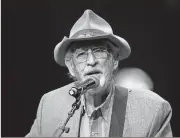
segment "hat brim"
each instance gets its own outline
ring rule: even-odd
[[[62,41],[57,44],[54,50],[54,58],[57,63],[61,66],[66,66],[65,64],[65,60],[64,60],[66,52],[67,52],[67,50],[72,42],[84,41],[89,40],[106,39],[113,43],[118,49],[119,47],[118,53],[119,51],[119,60],[121,60],[125,59],[130,55],[131,51],[130,47],[127,41],[121,37],[118,36],[113,34],[106,34],[108,35],[95,36],[79,38],[70,38],[64,37]]]

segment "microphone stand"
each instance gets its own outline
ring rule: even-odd
[[[68,112],[68,116],[65,121],[63,125],[63,126],[58,127],[54,133],[53,137],[58,136],[56,137],[60,137],[64,132],[64,130],[67,134],[69,132],[70,128],[68,127],[66,127],[66,125],[71,117],[74,115],[75,111],[79,109],[81,103],[80,98],[81,100],[81,95],[83,94],[81,94],[77,97],[76,98],[75,96],[76,100],[72,105],[72,109]],[[81,93],[82,93],[83,89],[81,89]]]

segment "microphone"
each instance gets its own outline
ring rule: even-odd
[[[89,89],[97,87],[99,84],[99,79],[97,77],[93,76],[93,77],[87,79],[83,82],[77,82],[73,83],[76,84],[70,89],[69,94],[74,97],[76,98],[80,96],[81,95],[82,95]]]

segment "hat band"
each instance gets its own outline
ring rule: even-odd
[[[94,37],[99,36],[106,35],[108,34],[100,30],[94,29],[83,29],[85,30],[81,30],[77,32],[73,35],[72,34],[71,38],[83,38]]]

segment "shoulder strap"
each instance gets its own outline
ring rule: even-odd
[[[122,137],[123,133],[125,119],[126,109],[128,94],[128,89],[117,86],[115,88],[114,101],[112,110],[111,121],[110,128],[109,137]]]

